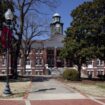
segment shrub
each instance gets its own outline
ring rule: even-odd
[[[98,75],[98,78],[101,80],[105,80],[105,74],[103,75]]]
[[[73,81],[78,80],[79,75],[78,77],[78,71],[74,69],[66,69],[63,73],[63,78],[67,80],[72,80]]]

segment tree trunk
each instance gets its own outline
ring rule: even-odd
[[[19,78],[18,77],[17,66],[17,61],[18,57],[16,53],[14,52],[12,52],[11,55],[11,71],[12,77],[10,78],[15,79]]]
[[[26,74],[26,64],[27,56],[25,54],[23,60],[24,58],[24,67],[23,74]]]
[[[22,37],[22,34],[20,34],[19,39],[17,45],[15,56],[15,66],[14,64],[15,68],[14,67],[15,71],[15,76],[17,79],[17,74],[18,76],[17,71],[17,66],[18,58],[20,53],[20,49]]]
[[[76,66],[78,66],[78,79],[81,80],[81,64],[80,63]]]
[[[16,48],[12,49],[11,54],[11,71],[12,77],[13,79],[17,79],[18,77],[17,66],[18,58],[20,53],[20,49],[22,37],[22,34],[21,36],[20,34],[19,39],[17,43],[16,49],[14,49]]]

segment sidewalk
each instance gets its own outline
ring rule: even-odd
[[[55,100],[70,99],[86,99],[86,97],[81,94],[73,89],[71,88],[68,89],[64,84],[60,82],[53,79],[48,80],[43,82],[37,82],[33,83],[35,82],[32,83],[32,87],[29,92],[29,94],[27,98],[27,99],[32,100]]]
[[[86,99],[70,99],[68,100],[0,100],[0,105],[105,105],[105,99],[98,102],[92,101],[94,100]]]
[[[96,99],[93,97],[88,97],[85,95],[71,88],[65,87],[67,86],[62,83],[58,81],[51,79],[49,80],[48,80],[40,82],[33,82],[30,88],[28,93],[25,97],[18,99],[12,99],[0,100],[0,105],[105,105],[105,99]]]

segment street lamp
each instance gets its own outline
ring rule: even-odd
[[[9,46],[10,48],[9,43],[10,43],[9,40],[9,34],[8,36],[9,32],[7,32],[6,35],[6,50],[7,64],[7,69],[6,73],[7,71],[6,78],[6,83],[3,93],[5,96],[8,96],[12,94],[11,91],[9,84]],[[12,9],[8,9],[5,13],[6,24],[8,28],[8,31],[10,31],[10,26],[13,19],[13,14],[11,10]]]

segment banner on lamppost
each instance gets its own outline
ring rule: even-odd
[[[2,30],[1,36],[1,40],[2,48],[7,49],[5,48],[10,48],[11,46],[12,35],[12,31],[6,26],[4,26]]]

